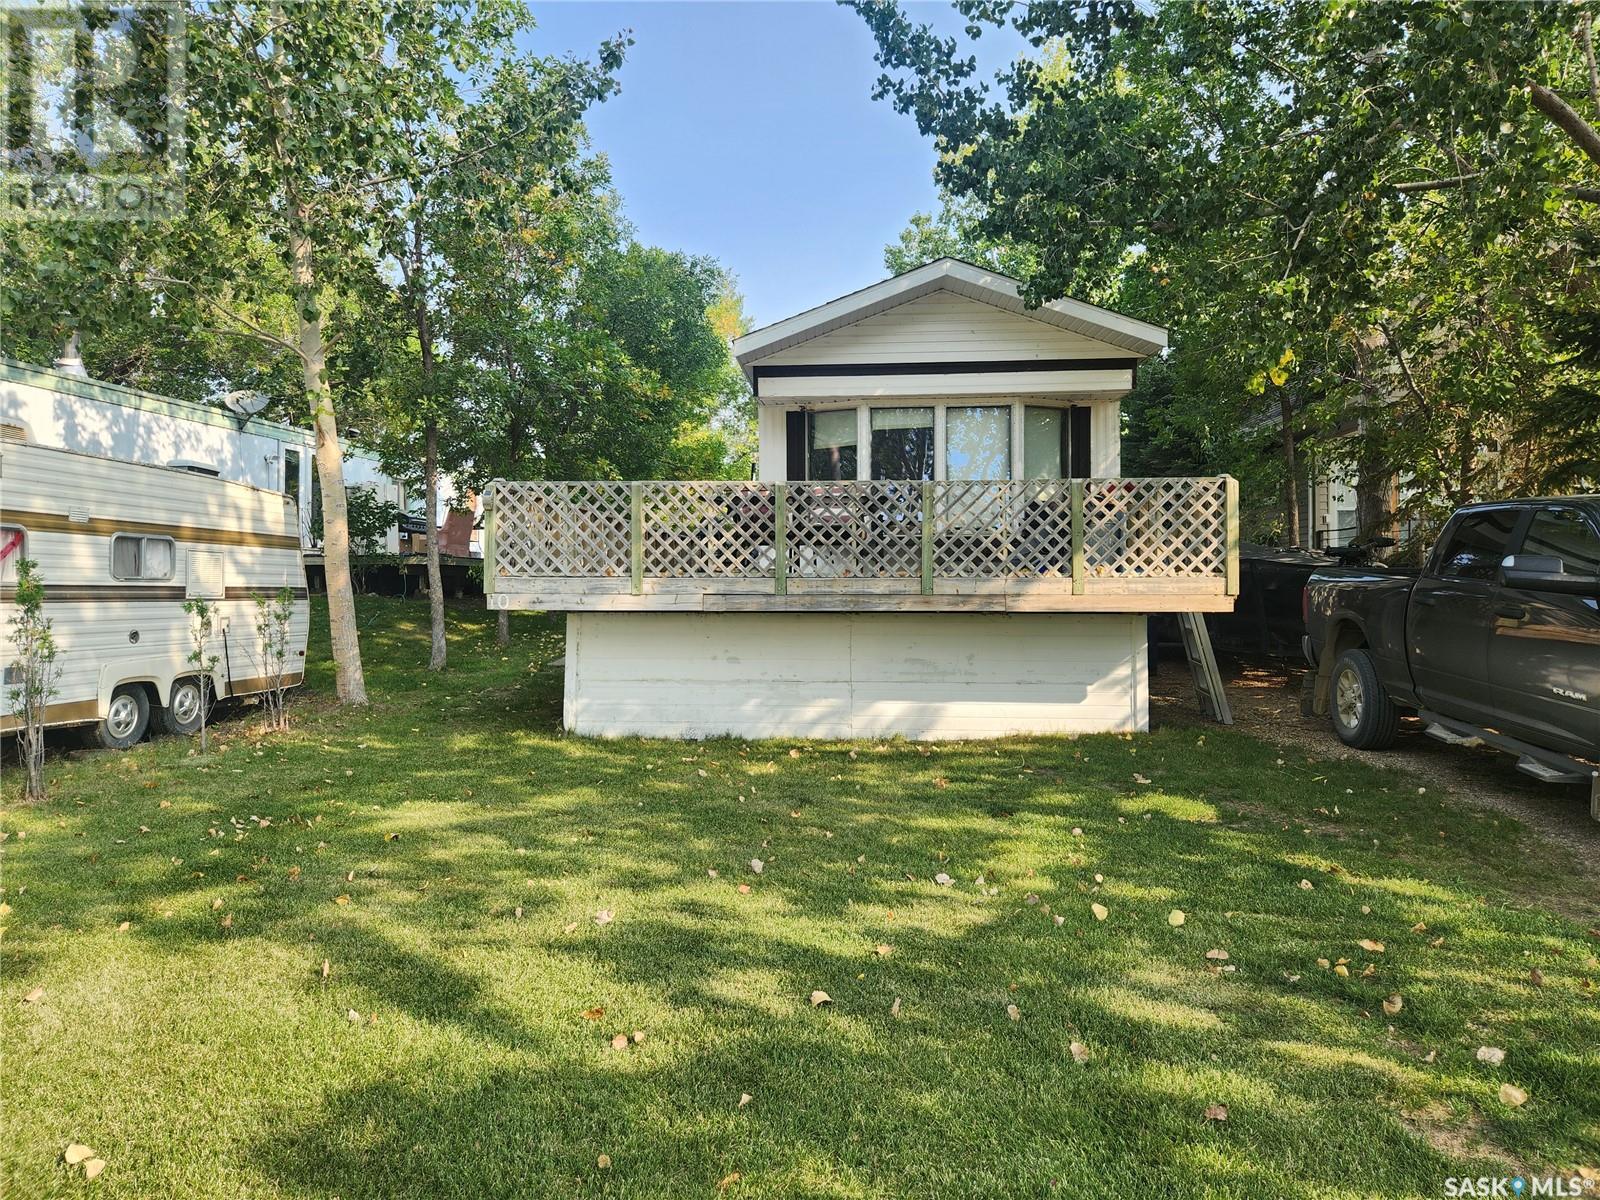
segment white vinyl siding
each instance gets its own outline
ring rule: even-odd
[[[874,737],[898,734],[920,739],[1147,730],[1148,690],[1145,618],[1140,615],[570,613],[567,619],[565,725],[575,733],[598,736],[707,737]]]
[[[759,360],[754,365],[931,362],[1081,358],[1135,358],[1129,350],[943,290],[898,306]]]

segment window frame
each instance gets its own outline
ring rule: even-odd
[[[2,548],[6,539],[13,533],[19,534],[21,538],[20,544],[13,552],[0,559],[0,582],[15,584],[17,562],[27,556],[29,532],[26,526],[10,522],[0,524],[0,548]]]
[[[1436,548],[1427,573],[1435,578],[1491,584],[1496,582],[1499,568],[1505,557],[1516,552],[1515,548],[1521,545],[1532,511],[1526,507],[1508,506],[1497,506],[1458,514],[1447,526]],[[1494,568],[1487,576],[1470,574],[1447,570],[1447,554],[1463,526],[1474,521],[1492,517],[1500,514],[1509,514],[1511,523],[1499,556],[1493,564]]]
[[[177,558],[177,545],[175,539],[169,536],[138,533],[127,531],[119,531],[112,534],[109,547],[109,569],[112,578],[120,582],[133,582],[138,583],[171,581],[176,578]],[[160,576],[151,576],[143,573],[145,560],[143,543],[147,541],[164,542],[172,548],[167,574]],[[139,575],[131,576],[117,574],[116,547],[118,540],[125,538],[138,539],[141,543],[139,553]]]

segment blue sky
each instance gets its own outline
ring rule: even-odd
[[[603,38],[630,28],[635,39],[621,73],[622,92],[589,113],[594,148],[607,154],[628,216],[648,243],[713,256],[735,274],[754,324],[766,324],[884,277],[882,246],[895,239],[913,212],[935,208],[932,145],[886,102],[870,99],[877,72],[872,38],[859,16],[824,0],[728,0],[707,2],[584,0],[533,3],[539,25],[529,42],[537,52],[590,55]],[[1024,44],[1009,31],[1004,39],[988,32],[978,46],[990,65],[1013,58]],[[912,14],[954,34],[963,24],[946,3],[912,5]]]

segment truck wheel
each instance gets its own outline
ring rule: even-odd
[[[1344,743],[1358,749],[1369,750],[1386,749],[1394,743],[1398,729],[1398,711],[1379,681],[1370,653],[1363,649],[1350,649],[1343,652],[1335,662],[1330,687],[1330,713],[1335,732]]]
[[[168,705],[157,709],[158,726],[164,733],[175,736],[187,736],[198,732],[201,722],[202,697],[199,677],[184,677],[173,681]]]
[[[129,748],[144,737],[151,717],[147,692],[142,685],[121,685],[112,694],[106,715],[94,728],[94,736],[97,743],[105,749],[121,750]]]

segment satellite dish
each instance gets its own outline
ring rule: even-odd
[[[262,411],[271,401],[271,397],[259,390],[246,389],[229,392],[221,397],[223,405],[231,411],[241,416],[250,417]]]

